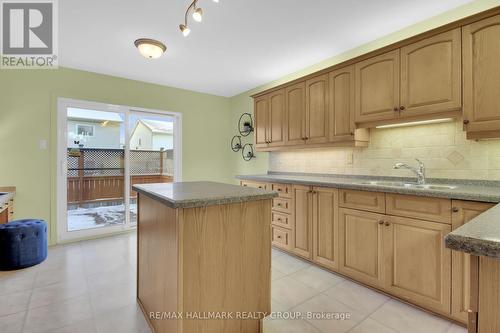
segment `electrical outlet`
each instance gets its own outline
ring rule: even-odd
[[[40,140],[39,141],[39,149],[42,150],[47,150],[47,140],[43,139],[42,139]]]
[[[349,165],[353,165],[353,158],[354,160],[353,152],[348,152],[346,158],[346,164]]]

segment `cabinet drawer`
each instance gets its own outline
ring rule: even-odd
[[[391,215],[414,218],[442,223],[451,224],[451,199],[425,197],[405,195],[391,194],[386,194],[386,206],[387,214]]]
[[[279,196],[282,197],[291,198],[292,194],[292,185],[274,183],[272,184],[271,185],[271,189],[274,191],[278,192]]]
[[[272,212],[272,224],[286,228],[290,229],[291,228],[291,224],[290,215],[276,212]]]
[[[273,202],[272,209],[279,212],[282,212],[290,214],[292,212],[291,205],[291,199],[283,198],[277,197],[279,198],[273,198]]]
[[[246,187],[251,187],[263,189],[268,189],[268,184],[261,182],[248,181],[244,180],[246,181],[240,181],[240,185]]]
[[[274,226],[271,226],[272,230],[272,243],[273,245],[283,249],[288,250],[290,249],[290,241],[291,231],[286,229]]]
[[[385,213],[385,193],[354,190],[341,190],[340,193],[339,206],[353,209],[369,211],[380,213]]]

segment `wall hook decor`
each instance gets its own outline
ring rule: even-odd
[[[239,132],[241,136],[247,136],[252,132],[254,131],[253,124],[252,115],[248,113],[243,113],[240,117],[238,122],[238,126]]]
[[[242,156],[245,161],[249,161],[253,158],[255,158],[253,147],[253,145],[251,144],[245,144],[242,148]]]
[[[236,135],[232,138],[231,143],[231,147],[232,151],[237,152],[241,149],[242,149],[241,138],[241,136],[238,136]]]

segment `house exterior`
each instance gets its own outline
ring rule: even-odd
[[[123,121],[118,113],[106,112],[74,108],[68,108],[67,121],[67,134],[68,139],[67,146],[70,148],[75,148],[82,144],[84,148],[95,148],[118,149],[123,148],[123,143],[121,137],[121,129]]]
[[[168,150],[173,149],[173,122],[160,121],[145,119],[140,119],[133,130],[130,139],[130,148],[133,150]]]

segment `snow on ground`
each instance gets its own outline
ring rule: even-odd
[[[108,226],[122,224],[125,222],[125,209],[124,205],[117,205],[113,206],[105,206],[89,208],[80,208],[68,210],[68,231],[72,231],[85,229],[105,227]],[[130,204],[130,218],[131,222],[136,222],[137,204]]]

